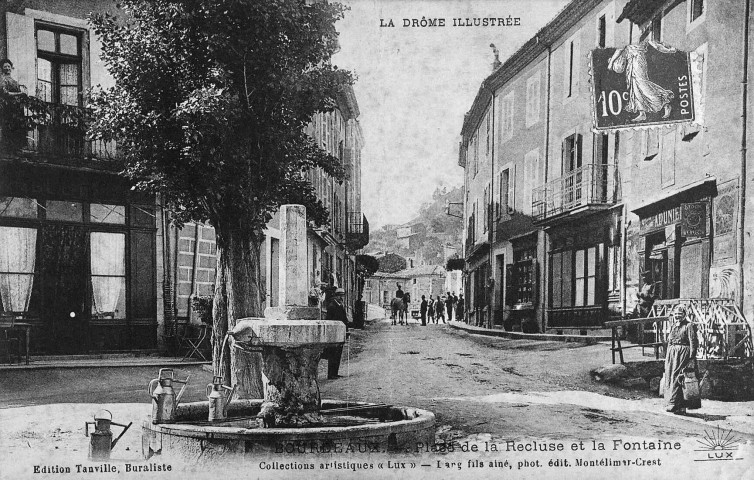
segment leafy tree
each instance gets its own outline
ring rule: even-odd
[[[360,254],[356,256],[356,270],[358,274],[366,278],[371,276],[378,271],[380,265],[378,260],[373,256],[365,254]]]
[[[407,260],[403,257],[397,254],[393,253],[389,253],[378,259],[379,263],[379,272],[394,273],[407,268]]]
[[[465,259],[459,258],[457,256],[448,259],[446,263],[446,270],[448,271],[459,270],[463,270],[465,265],[464,260]]]
[[[116,141],[124,162],[124,173],[140,189],[158,194],[177,222],[207,221],[217,230],[218,268],[214,301],[213,360],[215,371],[238,383],[241,396],[260,396],[258,358],[222,350],[222,339],[239,318],[260,316],[264,293],[260,275],[260,246],[264,239],[263,229],[279,206],[286,203],[304,204],[313,223],[326,224],[328,212],[318,199],[304,172],[316,166],[341,180],[343,171],[338,160],[322,151],[303,131],[316,112],[332,110],[342,86],[352,83],[352,75],[329,63],[338,46],[334,23],[343,16],[344,7],[337,3],[317,2],[308,5],[304,0],[123,0],[118,4],[124,15],[94,15],[91,20],[102,43],[103,59],[115,80],[115,87],[93,95],[94,120],[91,136]]]

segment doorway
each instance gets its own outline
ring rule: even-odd
[[[88,334],[89,311],[87,307],[88,273],[88,238],[87,231],[84,227],[72,225],[46,225],[41,228],[41,237],[39,243],[39,258],[42,303],[41,316],[45,332],[39,340],[45,343],[46,351],[59,354],[79,354],[88,352],[89,343]]]

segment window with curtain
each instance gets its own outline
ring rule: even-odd
[[[2,310],[6,312],[27,312],[33,284],[36,255],[36,248],[37,230],[32,228],[8,227],[4,226],[0,228],[0,300],[2,304]]]
[[[92,315],[101,318],[125,318],[126,310],[125,287],[126,283],[125,266],[125,233],[92,232],[90,237],[91,263]]]
[[[37,96],[46,102],[76,106],[80,106],[81,78],[81,56],[79,34],[46,26],[37,29]]]

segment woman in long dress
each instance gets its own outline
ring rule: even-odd
[[[671,112],[670,102],[674,97],[674,93],[651,81],[649,77],[648,66],[646,56],[647,50],[650,46],[662,53],[675,53],[676,49],[647,38],[639,44],[631,44],[615,51],[608,64],[608,68],[618,73],[625,73],[627,86],[629,94],[629,100],[626,108],[627,112],[639,113],[632,121],[636,122],[646,120],[646,112],[653,113],[663,110],[662,118],[668,118]]]
[[[678,380],[687,368],[696,368],[696,355],[698,347],[698,340],[695,325],[688,320],[686,307],[678,304],[673,311],[672,316],[673,322],[669,336],[665,362],[664,383],[664,395],[667,405],[667,411],[681,415],[686,414],[686,407],[683,394],[682,387]]]

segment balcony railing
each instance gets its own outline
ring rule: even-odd
[[[346,241],[350,250],[357,250],[366,246],[369,242],[369,224],[366,216],[361,213],[363,212],[348,212],[348,229],[346,237]]]
[[[536,221],[541,221],[583,208],[611,205],[618,201],[618,188],[617,169],[615,165],[601,165],[589,164],[568,173],[562,177],[533,190],[532,195],[532,211]]]
[[[44,102],[34,97],[22,97],[17,104],[5,104],[5,109],[17,109],[17,125],[5,125],[4,131],[0,132],[0,144],[5,151],[13,150],[20,154],[38,154],[47,157],[65,159],[65,163],[78,163],[86,161],[112,162],[116,157],[115,143],[111,141],[91,140],[86,138],[87,125],[89,110],[81,107]]]

